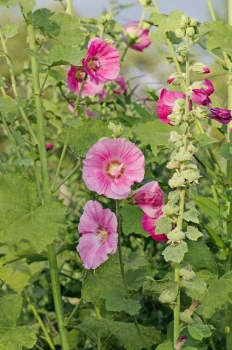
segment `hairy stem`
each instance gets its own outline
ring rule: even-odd
[[[46,154],[45,142],[44,121],[40,91],[40,85],[39,78],[38,65],[34,57],[31,57],[31,61],[33,84],[35,98],[36,112],[39,135],[39,150],[41,166],[42,180],[43,194],[43,198],[44,204],[51,202],[50,191],[49,178]],[[52,244],[47,247],[51,278],[53,295],[56,313],[57,317],[57,321],[61,339],[62,350],[70,350],[67,334],[67,330],[63,327],[64,317],[64,313],[62,303],[59,279],[58,269],[56,257],[54,244]],[[34,32],[32,12],[29,12],[26,17],[27,29],[29,41],[29,48],[35,51],[35,47]]]
[[[79,307],[82,301],[81,297],[79,301],[80,302],[78,302],[72,312],[67,320],[67,321],[64,322],[64,327],[67,327],[69,324],[71,320],[75,314]]]

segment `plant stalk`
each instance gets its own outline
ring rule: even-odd
[[[66,0],[66,13],[72,15],[73,15],[72,0]]]

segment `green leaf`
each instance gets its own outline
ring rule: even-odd
[[[210,199],[205,197],[201,197],[199,196],[197,200],[195,202],[202,210],[205,214],[209,215],[211,218],[215,220],[219,218],[220,216],[219,208],[218,204],[214,202],[214,201]]]
[[[224,158],[228,160],[232,160],[232,144],[230,139],[230,142],[227,143],[222,145],[219,151],[219,155]]]
[[[203,236],[203,235],[196,227],[192,226],[188,226],[187,229],[186,235],[188,238],[189,239],[195,241],[199,240],[197,239],[199,238]]]
[[[27,13],[33,9],[36,5],[36,4],[35,0],[0,0],[0,6],[4,6],[8,7],[18,5],[20,6],[21,10],[23,13]]]
[[[150,264],[146,258],[146,257],[139,255],[138,256],[135,252],[131,252],[128,257],[129,258],[124,258],[123,261],[124,264],[127,265],[128,268],[133,269],[138,269],[140,267],[144,267],[150,265]]]
[[[20,131],[16,131],[12,133],[12,135],[14,139],[16,146],[20,147],[20,146],[24,145],[25,141],[25,139],[23,135],[22,135]]]
[[[137,206],[128,205],[128,204],[121,208],[121,214],[123,219],[122,222],[122,228],[124,235],[128,235],[132,233],[140,234],[146,237],[148,236],[147,232],[142,229],[141,225],[141,221],[144,214],[142,210]]]
[[[146,268],[140,268],[136,270],[131,270],[127,271],[125,278],[129,289],[132,290],[136,291],[140,289],[140,287],[142,287],[145,280],[148,275],[154,275],[148,265]]]
[[[136,137],[140,140],[143,145],[147,145],[150,144],[153,153],[155,156],[159,152],[158,147],[163,147],[173,148],[173,145],[169,142],[168,142],[170,135],[170,131],[174,130],[175,132],[179,129],[172,126],[172,128],[170,125],[161,123],[160,120],[155,120],[144,123],[139,123],[135,125],[132,127],[132,131],[136,134]]]
[[[150,36],[152,41],[154,41],[158,43],[163,43],[167,44],[167,36],[172,43],[179,44],[182,40],[177,38],[175,35],[175,29],[179,29],[179,22],[184,14],[183,12],[176,10],[175,10],[171,12],[169,16],[155,13],[151,15],[151,19],[155,25],[159,27],[154,31],[150,32]]]
[[[207,148],[211,146],[212,144],[217,143],[218,143],[218,139],[214,138],[215,137],[210,137],[204,134],[205,135],[201,134],[195,137],[198,142],[200,147],[203,148]]]
[[[20,315],[22,304],[22,298],[20,295],[12,294],[7,294],[0,290],[0,331],[1,335],[0,340],[0,350],[22,350],[23,345],[28,349],[32,348],[36,341],[36,335],[29,327],[25,326],[20,327],[16,327],[16,322]]]
[[[148,294],[152,294],[159,295],[166,290],[169,290],[176,287],[179,287],[179,284],[173,280],[168,279],[158,280],[154,280],[153,278],[149,277],[148,276],[143,286],[143,292]]]
[[[24,165],[25,167],[29,167],[33,161],[34,161],[32,157],[28,156],[26,156],[24,157],[19,159],[18,162],[19,165],[22,166]]]
[[[204,338],[209,337],[213,334],[212,333],[209,325],[205,325],[200,318],[200,317],[195,314],[193,316],[194,323],[188,325],[188,330],[190,334],[194,339],[201,340]]]
[[[74,45],[76,46],[80,44],[84,38],[82,33],[80,29],[80,20],[77,18],[68,14],[64,13],[53,12],[49,10],[44,8],[45,9],[39,9],[35,11],[33,15],[34,25],[35,29],[40,28],[43,33],[56,40],[60,43],[64,45]]]
[[[169,341],[166,342],[161,344],[155,349],[158,350],[175,350],[175,348],[174,348],[172,343]]]
[[[200,294],[204,293],[207,289],[207,286],[205,282],[202,278],[197,277],[193,280],[195,281],[190,281],[183,279],[181,283],[185,288],[190,290],[199,292]]]
[[[0,76],[0,87],[7,88],[7,85],[5,84],[5,81],[4,81],[5,79],[4,78]],[[4,80],[3,79],[4,79]]]
[[[217,233],[209,226],[205,224],[203,226],[206,231],[211,238],[218,247],[222,248],[224,247],[224,243],[223,241]]]
[[[181,241],[180,243],[174,246],[169,245],[163,252],[162,254],[164,257],[166,261],[178,262],[179,263],[183,260],[185,253],[188,252],[187,242]]]
[[[46,58],[45,58],[39,53],[38,53],[31,49],[26,49],[25,51],[30,55],[34,57],[39,64],[50,66],[49,65],[47,61]]]
[[[185,212],[184,211],[183,218],[183,219],[189,222],[190,221],[195,223],[199,223],[198,215],[197,211],[190,209],[192,210],[189,210]]]
[[[69,141],[69,145],[71,149],[77,156],[84,157],[89,149],[101,138],[104,137],[110,137],[110,132],[108,129],[108,124],[101,121],[97,120],[88,119],[83,121],[82,125],[76,128],[71,128],[70,133]],[[62,133],[63,137],[65,137],[65,133]]]
[[[231,56],[232,54],[232,49],[230,37],[232,36],[232,29],[231,25],[229,25],[221,21],[213,21],[215,22],[204,23],[204,25],[209,27],[210,33],[208,34],[207,43],[206,41],[207,47],[208,49],[212,50],[216,49],[220,49],[225,52]]]
[[[200,314],[204,317],[208,319],[212,317],[215,312],[216,308],[221,308],[224,303],[227,306],[228,301],[231,305],[232,303],[231,293],[232,287],[232,273],[230,272],[229,272],[224,275],[218,280],[214,279],[215,280],[209,280],[208,284],[209,284],[208,292],[203,299],[200,306],[197,311]]]
[[[67,65],[79,66],[82,64],[82,60],[85,56],[86,52],[86,50],[81,50],[78,48],[70,46],[64,46],[56,45],[54,46],[53,46],[49,53],[48,58],[48,62],[50,66]]]
[[[108,311],[112,311],[116,312],[125,311],[131,315],[136,315],[139,311],[141,307],[140,303],[138,300],[132,299],[125,299],[125,296],[123,292],[119,290],[112,290],[102,293],[102,298],[106,299],[105,305],[106,303],[106,308]]]
[[[17,23],[15,24],[6,24],[2,29],[2,34],[3,34],[5,38],[10,38],[17,34],[18,32],[18,25]]]
[[[159,218],[156,222],[156,234],[163,234],[161,233],[167,234],[171,231],[172,227],[172,225],[170,221],[166,218],[164,217]]]
[[[58,236],[58,231],[59,227],[63,226],[66,208],[62,204],[53,202],[37,207],[36,187],[34,183],[18,175],[14,174],[4,175],[0,174],[0,227],[0,242],[5,242],[9,241],[13,242],[17,242],[23,239],[28,239],[31,243],[32,247],[39,253]]]
[[[150,121],[154,119],[154,117],[145,109],[140,105],[134,102],[133,101],[133,105],[135,109],[135,110],[138,114],[138,115],[142,117],[142,120]]]

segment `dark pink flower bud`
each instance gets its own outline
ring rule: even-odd
[[[222,124],[228,124],[232,119],[231,110],[229,110],[222,108],[213,108],[209,107],[210,114],[208,116],[209,118],[214,119]]]
[[[46,151],[48,151],[53,148],[53,144],[49,143],[46,143]]]
[[[164,205],[164,194],[162,190],[161,190],[157,181],[151,181],[144,185],[136,191],[136,192],[133,197],[136,202],[136,203],[144,212],[144,213],[153,218],[156,218],[162,215],[162,208]]]
[[[158,111],[157,109],[159,119],[160,119],[162,123],[167,124],[171,123],[169,122],[171,121],[167,118],[172,112],[172,110],[174,106],[175,101],[179,98],[185,99],[186,97],[183,93],[179,92],[169,91],[165,89],[162,89],[159,99],[157,103]]]
[[[178,339],[175,345],[175,349],[178,350],[180,350],[187,340],[187,336],[185,335],[181,335]]]
[[[156,222],[161,215],[160,216],[156,218],[152,218],[145,214],[144,215],[142,219],[141,224],[141,225],[144,230],[150,235],[151,235],[152,239],[156,241],[162,242],[166,242],[168,239],[166,235],[164,234],[157,234],[155,233],[156,227]]]
[[[113,90],[113,93],[118,94],[123,94],[125,92],[126,88],[125,78],[122,76],[118,77],[116,80],[115,78],[115,83],[119,86],[118,88]]]
[[[213,85],[210,80],[206,79],[205,79],[201,88],[193,88],[192,91],[191,96],[191,100],[199,105],[208,105],[212,102],[211,101],[209,97],[214,91],[214,89]]]
[[[207,67],[203,67],[203,72],[204,70],[203,74],[207,74],[210,73],[210,69]]]
[[[137,34],[137,32],[139,24],[139,21],[131,21],[129,22],[123,26],[126,31],[128,35],[131,40],[131,45],[129,46],[130,48],[141,52],[151,44],[151,42],[149,34],[149,30],[140,28]]]
[[[85,58],[82,62],[85,70],[88,74],[92,82],[96,84],[103,83],[107,81],[112,81],[116,79],[119,73],[120,69],[120,56],[118,50],[114,46],[99,38],[95,37],[90,40],[88,44],[88,50]]]
[[[168,80],[167,78],[167,83],[169,83],[169,84],[173,82],[174,80],[174,78],[169,78]]]

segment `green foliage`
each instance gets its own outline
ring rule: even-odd
[[[173,281],[175,280],[165,279],[159,280],[155,280],[152,278],[147,277],[146,281],[144,282],[143,289],[144,293],[159,295],[163,292],[179,286],[178,282]]]
[[[196,203],[202,210],[202,211],[213,219],[215,220],[219,218],[220,214],[219,209],[219,205],[209,198],[202,197],[198,197],[197,201],[196,199]]]
[[[220,49],[226,53],[230,55],[232,55],[232,49],[231,44],[230,37],[232,34],[232,30],[231,26],[221,21],[216,21],[214,22],[209,22],[203,24],[207,27],[208,27],[209,31],[209,32],[206,43],[208,48],[211,50]]]
[[[75,47],[69,46],[64,46],[56,45],[54,46],[53,46],[49,53],[48,58],[48,63],[50,66],[67,65],[80,66],[82,65],[81,61],[84,59],[86,52],[85,50],[81,50]]]
[[[161,344],[157,347],[157,350],[174,350],[174,348],[171,342],[169,341],[166,342]]]
[[[166,261],[178,262],[179,263],[183,260],[185,253],[189,251],[188,250],[187,243],[182,240],[179,244],[177,244],[174,246],[170,245],[167,247],[165,249],[162,254],[164,257]]]
[[[183,219],[189,222],[190,221],[195,223],[199,223],[198,215],[199,215],[197,211],[192,209],[189,210],[184,212],[183,217]]]
[[[190,240],[197,241],[198,239],[199,238],[203,236],[203,235],[196,227],[192,226],[188,226],[187,229],[186,235]]]
[[[21,11],[26,14],[27,13],[33,9],[36,4],[36,1],[34,0],[0,0],[0,6],[4,6],[8,7],[18,5],[20,5]]]
[[[195,138],[198,142],[200,147],[203,148],[208,148],[212,145],[218,142],[218,140],[216,138],[207,136],[208,135],[199,134],[201,135],[197,135]]]
[[[2,33],[5,38],[10,38],[17,34],[18,32],[18,25],[17,23],[15,24],[6,24],[2,29]]]
[[[102,293],[101,297],[106,300],[105,304],[108,311],[112,311],[116,312],[125,311],[131,315],[136,315],[141,307],[141,306],[138,300],[130,299],[125,299],[125,296],[123,292],[119,290],[111,290],[106,292]]]
[[[171,230],[172,228],[171,223],[167,218],[163,217],[159,218],[156,222],[156,234],[163,234],[161,233],[168,234]]]
[[[128,205],[128,204],[121,208],[121,214],[123,218],[122,223],[122,229],[124,234],[127,235],[134,233],[139,234],[146,237],[148,236],[147,232],[142,229],[141,225],[141,221],[144,214],[142,210],[137,206]]]
[[[202,340],[203,338],[210,337],[212,333],[211,334],[210,326],[206,325],[202,322],[201,318],[195,314],[193,316],[193,323],[188,325],[188,330],[190,334],[193,338],[198,340]]]

